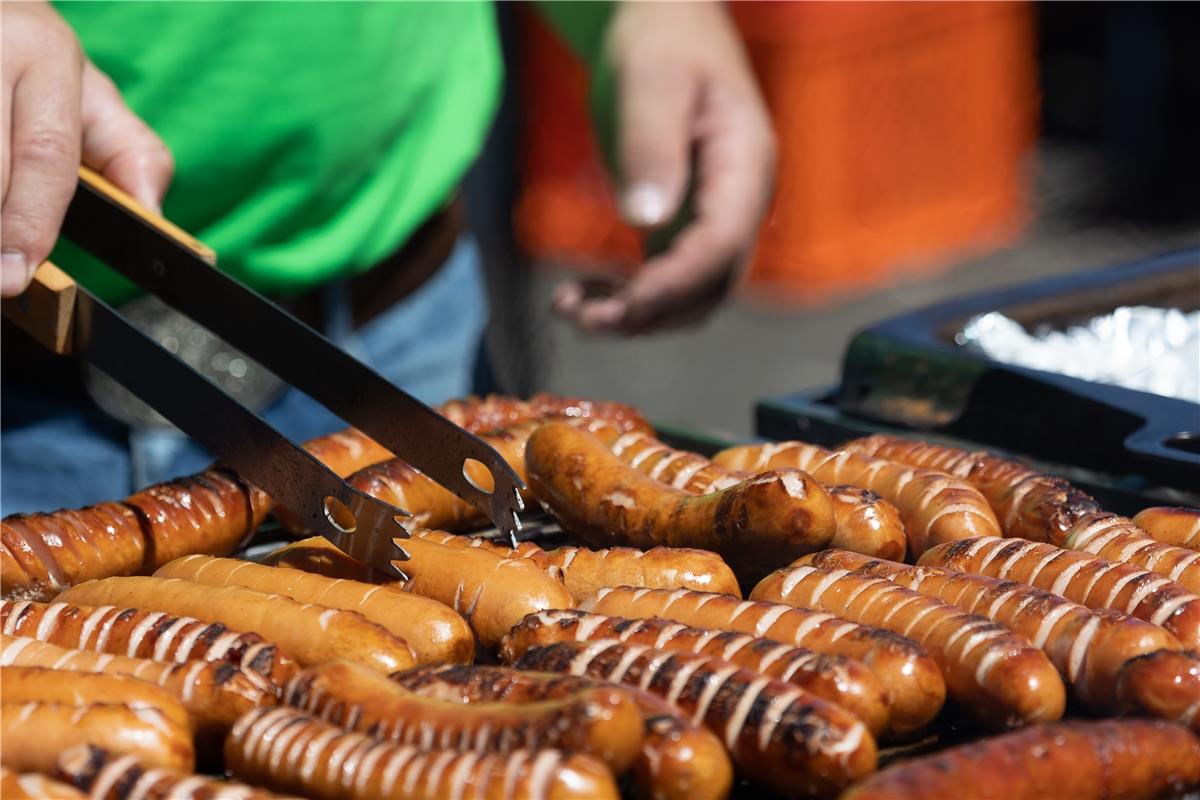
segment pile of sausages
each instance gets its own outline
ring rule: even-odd
[[[188,798],[300,796],[316,798],[724,798],[739,779],[785,797],[1135,797],[1177,792],[1200,783],[1200,511],[1151,508],[1131,521],[1111,514],[1067,482],[995,456],[875,435],[832,451],[799,442],[730,448],[711,459],[667,447],[631,407],[541,395],[526,401],[491,396],[447,403],[441,413],[487,439],[529,483],[527,500],[539,502],[580,545],[548,550],[462,535],[482,523],[474,509],[355,430],[308,442],[310,451],[356,486],[414,514],[406,582],[394,581],[306,534],[287,511],[222,467],[87,509],[6,518],[0,531],[0,795],[16,797]],[[225,557],[244,543],[270,511],[298,537],[257,564]],[[948,724],[979,731],[975,741],[915,758]]]

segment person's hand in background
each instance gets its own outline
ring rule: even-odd
[[[16,2],[0,4],[2,59],[0,86],[3,115],[0,145],[3,198],[0,207],[0,296],[12,297],[24,291],[36,268],[52,251],[67,206],[75,190],[80,161],[97,170],[148,207],[157,210],[174,171],[173,160],[166,146],[124,103],[115,85],[84,56],[75,33],[47,2]]]
[[[630,279],[602,296],[589,296],[580,281],[568,281],[557,288],[554,309],[588,331],[634,333],[686,324],[704,317],[723,300],[750,252],[770,198],[775,170],[775,141],[768,114],[738,35],[726,9],[717,3],[624,2],[614,12],[603,48],[615,83],[613,99],[617,118],[615,149],[623,217],[632,224],[649,232],[673,221],[690,190],[691,217],[659,253],[651,256]]]

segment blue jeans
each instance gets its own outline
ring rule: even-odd
[[[5,376],[2,398],[6,420],[0,440],[0,514],[72,508],[125,497],[147,485],[202,470],[214,457],[173,429],[132,430],[111,419],[89,402],[48,397],[38,386]],[[326,287],[327,336],[390,380],[426,403],[434,404],[469,392],[487,318],[487,301],[478,249],[473,237],[461,236],[446,264],[417,291],[358,330],[352,329],[344,284]],[[289,389],[260,414],[278,430],[299,442],[346,426],[342,420],[297,390]],[[10,428],[8,418],[21,420]]]

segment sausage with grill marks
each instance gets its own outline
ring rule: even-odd
[[[224,733],[239,715],[254,707],[274,703],[275,687],[260,676],[247,672],[228,662],[189,662],[182,664],[169,664],[142,659],[66,649],[23,637],[0,636],[0,666],[45,667],[66,671],[129,675],[167,689],[180,700],[191,716],[199,733],[203,735]]]
[[[180,617],[128,608],[81,606],[64,603],[45,604],[28,601],[0,601],[0,628],[6,635],[29,637],[61,647],[171,662],[202,661],[231,661],[249,672],[261,674],[280,686],[299,670],[294,661],[280,653],[277,645],[265,641],[257,634],[232,631],[219,623],[208,623],[189,617]]]
[[[46,800],[50,798],[57,800],[82,800],[86,796],[72,786],[55,780],[36,772],[28,772],[21,774],[0,765],[0,796],[8,800]]]
[[[1021,540],[987,537],[950,543],[927,551],[918,563],[1028,584],[1060,595],[1094,609],[1114,609],[1166,628],[1186,647],[1200,648],[1200,597],[1162,575],[1128,564],[1112,562],[1083,551],[1061,549],[1052,545]]]
[[[131,755],[120,755],[94,745],[80,745],[64,751],[56,760],[55,776],[85,791],[89,797],[107,800],[267,800],[276,796],[257,788],[151,765]]]
[[[796,469],[766,472],[723,491],[705,495],[691,495],[659,483],[623,463],[594,435],[564,422],[547,422],[538,427],[530,437],[526,453],[529,481],[537,497],[565,528],[593,546],[626,545],[649,547],[661,545],[698,547],[719,552],[740,577],[764,575],[772,566],[827,545],[834,533],[833,503],[823,489],[806,474]]]
[[[732,781],[732,766],[723,744],[714,734],[684,717],[680,711],[656,696],[632,687],[622,686],[618,689],[633,698],[642,712],[644,735],[640,752],[631,769],[638,788],[638,796],[650,800],[722,800],[728,795]],[[410,691],[432,699],[467,703],[490,702],[527,703],[571,697],[587,689],[616,688],[615,684],[569,675],[523,671],[504,667],[451,665],[429,665],[394,674],[391,679]]]
[[[661,618],[693,626],[748,634],[823,653],[851,658],[867,666],[882,684],[890,712],[890,732],[895,735],[911,733],[924,727],[938,714],[945,699],[946,687],[938,664],[916,643],[893,632],[848,621],[830,614],[773,603],[739,600],[729,596],[683,590],[671,591],[618,587],[602,589],[591,599],[580,606],[583,610],[630,618]]]
[[[563,642],[527,650],[514,665],[518,668],[562,672],[632,685],[662,697],[722,738],[739,770],[756,782],[787,796],[828,796],[876,769],[876,744],[863,723],[847,712],[796,687],[757,674],[718,659],[608,641],[590,642]]]
[[[1018,583],[924,566],[916,567],[876,560],[843,551],[830,551],[805,559],[805,563],[825,568],[853,570],[857,574],[887,579],[924,595],[948,602],[970,613],[988,617],[1025,636],[1046,653],[1075,696],[1092,710],[1104,711],[1114,705],[1117,677],[1122,665],[1131,658],[1162,649],[1179,649],[1179,642],[1162,628],[1116,612],[1092,610],[1052,593]]]
[[[194,617],[211,622],[219,622],[239,630],[252,631],[276,642],[302,666],[344,658],[354,659],[385,673],[415,665],[415,657],[406,642],[354,612],[301,603],[280,595],[269,594],[237,586],[214,587],[183,580],[155,577],[123,577],[89,582],[69,589],[58,598],[62,601],[90,605],[128,606]]]
[[[793,467],[805,470],[825,485],[851,484],[870,491],[886,499],[898,509],[906,529],[909,553],[918,556],[930,547],[944,542],[983,535],[1000,535],[1000,528],[994,513],[983,496],[967,482],[938,471],[911,467],[860,453],[847,451],[834,452],[801,442],[782,442],[773,444],[733,447],[714,455],[714,462],[729,468],[750,471],[774,468]]]
[[[240,719],[224,745],[226,763],[235,776],[280,791],[291,792],[319,800],[416,800],[453,797],[468,800],[517,800],[521,798],[543,798],[550,800],[614,800],[620,797],[612,774],[600,760],[581,754],[568,755],[556,750],[514,750],[504,754],[421,749],[384,742],[370,736],[350,732],[290,708],[260,709]]]
[[[1113,514],[1099,513],[1082,517],[1070,529],[1063,544],[1065,548],[1086,551],[1115,562],[1132,564],[1158,573],[1178,583],[1191,592],[1200,593],[1200,551],[1162,543],[1151,537],[1127,519]]]
[[[1124,711],[1130,714],[1156,717],[1181,723],[1200,734],[1200,653],[1162,650],[1133,658],[1122,666],[1117,685],[1117,695]]]
[[[79,707],[95,704],[123,704],[135,710],[149,708],[156,710],[173,725],[185,729],[190,728],[191,722],[188,713],[176,696],[162,687],[128,675],[96,673],[67,673],[47,667],[0,666],[0,701],[11,704],[21,704],[33,702]]]
[[[501,650],[501,659],[511,663],[529,648],[564,641],[592,642],[607,639],[633,645],[646,645],[662,650],[710,656],[801,688],[815,696],[844,708],[864,722],[874,736],[886,729],[889,714],[880,682],[861,664],[843,657],[822,655],[809,650],[754,636],[688,626],[659,619],[634,620],[569,610],[544,612],[528,616],[510,631]]]
[[[642,717],[633,701],[615,690],[595,689],[569,699],[516,706],[502,703],[466,705],[429,700],[404,689],[380,675],[350,662],[336,662],[301,671],[283,690],[283,703],[344,727],[399,744],[413,744],[423,749],[444,748],[485,752],[506,752],[521,748],[531,749],[552,748],[595,755],[619,773],[630,765],[638,753],[642,735]]]
[[[986,725],[999,728],[1060,719],[1065,705],[1065,688],[1052,663],[1028,639],[985,617],[967,613],[936,598],[928,597],[881,578],[852,574],[846,570],[799,566],[778,570],[755,587],[751,598],[785,603],[835,613],[855,621],[887,628],[920,643],[941,665],[949,694]]]
[[[1200,550],[1200,509],[1181,507],[1154,507],[1143,510],[1133,517],[1132,522],[1158,541],[1176,546]]]
[[[1039,726],[954,747],[932,755],[898,763],[870,777],[843,795],[843,800],[940,800],[944,798],[1003,798],[1007,800],[1041,800],[1048,797],[1106,800],[1113,798],[1142,798],[1174,796],[1200,783],[1200,741],[1184,728],[1164,722],[1135,720],[1108,720],[1092,722],[1073,721]]]

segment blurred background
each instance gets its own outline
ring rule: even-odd
[[[1168,251],[1200,250],[1200,5],[1178,3],[750,3],[731,5],[771,109],[781,149],[776,197],[739,295],[698,328],[625,340],[586,336],[548,314],[549,291],[565,271],[621,276],[637,264],[644,244],[620,222],[587,114],[587,78],[584,69],[529,6],[498,4],[509,70],[505,100],[484,156],[467,183],[472,226],[487,245],[494,311],[489,339],[497,390],[524,393],[543,390],[629,401],[651,418],[723,434],[748,435],[754,399],[836,383],[846,341],[859,328],[935,301],[1050,276],[1130,262]]]

